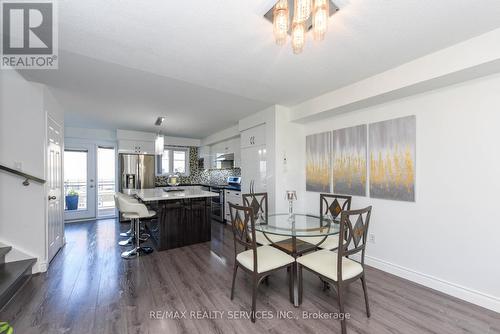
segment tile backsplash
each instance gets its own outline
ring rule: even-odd
[[[198,147],[190,147],[189,152],[190,176],[180,176],[180,184],[222,184],[226,183],[227,177],[232,176],[240,176],[241,172],[240,168],[224,169],[198,169]],[[167,186],[167,176],[156,176],[156,186]]]

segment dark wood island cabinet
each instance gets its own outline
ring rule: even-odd
[[[134,194],[141,200],[157,212],[157,217],[146,222],[146,226],[158,251],[166,250],[190,245],[198,243],[207,242],[211,240],[211,202],[210,198],[219,194],[201,190],[200,188],[187,188],[181,191],[171,192],[166,192],[161,188],[138,190],[132,193],[129,190],[128,194]]]

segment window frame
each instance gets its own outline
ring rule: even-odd
[[[161,172],[162,162],[162,156],[156,154],[156,176],[166,176],[174,174],[173,168],[174,164],[174,151],[181,152],[185,153],[185,173],[178,173],[178,175],[183,176],[190,176],[190,148],[188,147],[164,146],[164,151],[168,150],[169,162],[169,168],[170,172],[164,173]]]

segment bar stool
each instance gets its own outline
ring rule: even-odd
[[[128,239],[119,242],[117,243],[121,246],[133,245],[133,238],[135,237],[134,228],[134,221],[132,220],[131,219],[130,228],[128,231],[120,233],[120,237],[128,237]],[[134,203],[140,203],[135,198],[131,197],[119,192],[116,192],[114,196],[115,205],[119,212],[124,213],[120,205],[120,201],[117,199],[121,198],[123,200],[128,201]]]
[[[156,212],[147,208],[144,204],[137,202],[132,202],[117,196],[118,201],[121,209],[123,213],[124,218],[129,219],[133,222],[134,226],[134,233],[135,235],[132,241],[135,243],[133,248],[129,250],[122,253],[120,257],[127,259],[134,258],[143,254],[149,254],[153,252],[153,249],[150,247],[141,247],[140,243],[142,239],[140,233],[140,220],[146,218],[150,218],[156,215]]]

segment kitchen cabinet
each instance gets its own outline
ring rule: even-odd
[[[261,146],[266,144],[266,125],[262,124],[249,129],[245,130],[241,132],[241,148],[252,147],[256,147]]]
[[[209,168],[215,169],[219,167],[216,160],[218,156],[234,154],[234,167],[239,167],[241,163],[241,159],[240,138],[236,137],[227,140],[210,145],[209,150],[210,151],[209,156],[208,162]],[[207,159],[205,159],[205,166],[207,166]]]
[[[202,169],[208,169],[212,168],[211,163],[212,159],[210,151],[210,146],[206,145],[207,146],[201,146],[198,151],[198,157],[199,159],[203,159],[203,165],[200,165],[199,168]]]
[[[155,154],[155,142],[136,140],[118,140],[118,149],[120,153],[127,153],[148,154]]]
[[[262,145],[258,146],[248,146],[241,149],[241,165],[242,187],[242,193],[248,193],[252,192],[258,193],[267,191],[267,154],[266,145]]]
[[[229,206],[229,203],[231,203],[239,205],[243,205],[242,195],[241,191],[231,190],[225,190],[224,193],[224,197],[225,211],[224,209],[226,223],[231,221]]]

